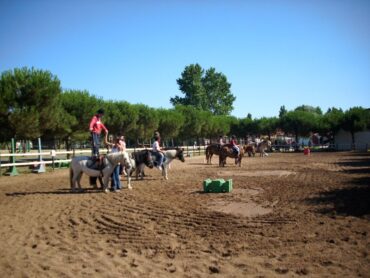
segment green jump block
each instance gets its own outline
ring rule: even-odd
[[[203,188],[204,192],[209,193],[209,192],[216,193],[227,192],[231,192],[232,190],[232,179],[230,179],[226,181],[223,179],[217,179],[213,180],[209,179],[205,179],[203,183]]]

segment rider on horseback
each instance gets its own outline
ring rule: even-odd
[[[152,152],[153,154],[156,158],[156,167],[161,170],[164,159],[164,155],[163,152],[160,147],[160,136],[159,132],[155,132],[154,137],[155,140],[153,144],[152,145]]]
[[[235,152],[238,158],[240,151],[238,144],[237,146],[237,143],[236,136],[234,135],[233,134],[231,138],[230,145],[231,145],[234,152]],[[237,158],[235,160],[237,163]]]
[[[220,148],[224,145],[224,138],[221,134],[219,137],[219,143],[218,141],[219,145],[219,149]]]

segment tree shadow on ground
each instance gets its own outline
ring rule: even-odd
[[[365,186],[363,187],[355,187],[340,189],[335,190],[321,193],[319,197],[311,198],[307,200],[309,203],[317,205],[317,204],[330,205],[323,208],[318,209],[318,212],[325,214],[332,214],[347,215],[359,217],[366,216],[366,215],[370,216],[370,186]]]
[[[42,191],[22,192],[16,192],[6,193],[5,195],[9,197],[16,197],[32,195],[70,195],[87,194],[91,194],[102,193],[104,192],[100,189],[97,189],[89,188],[84,190],[80,192],[71,192],[70,189],[63,189],[52,191]]]
[[[323,205],[318,210],[320,213],[346,215],[359,217],[368,216],[370,217],[370,154],[354,154],[349,161],[338,162],[337,164],[344,167],[343,173],[353,175],[353,176],[348,182],[345,187],[319,193],[318,197],[309,198],[306,201],[311,204],[316,205]]]

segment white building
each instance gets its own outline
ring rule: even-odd
[[[334,138],[335,144],[338,150],[351,150],[352,142],[352,140],[351,133],[342,129],[341,129],[335,134]],[[360,151],[367,151],[370,146],[370,130],[365,131],[357,132],[354,134],[355,140],[355,144],[354,149]]]

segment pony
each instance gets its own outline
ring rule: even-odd
[[[81,178],[84,173],[91,177],[98,177],[103,176],[103,188],[104,192],[109,193],[108,185],[110,177],[115,167],[120,163],[125,166],[126,172],[128,173],[127,178],[128,189],[132,189],[131,184],[131,180],[130,173],[135,167],[135,160],[130,157],[127,152],[119,152],[117,153],[111,153],[104,156],[102,160],[104,167],[100,170],[90,168],[94,163],[90,157],[86,156],[79,156],[73,158],[70,164],[70,181],[71,191],[74,192],[79,191],[79,192],[83,191],[80,184]],[[78,189],[76,189],[76,184],[78,185]]]
[[[164,150],[164,161],[162,165],[162,175],[166,181],[167,179],[168,181],[168,176],[167,174],[170,164],[174,159],[178,159],[183,162],[185,162],[184,154],[184,150],[182,148],[178,148],[174,149]]]
[[[206,159],[206,163],[208,164],[212,164],[211,161],[213,155],[219,155],[220,153],[221,145],[219,144],[211,144],[207,146],[205,151]]]
[[[163,155],[164,153],[164,160],[162,166],[162,175],[166,181],[167,179],[168,181],[168,175],[167,173],[170,166],[170,164],[174,159],[178,159],[183,162],[185,162],[184,154],[184,150],[181,148],[178,148],[174,149],[170,149],[164,150]],[[143,180],[144,172],[144,164],[140,164],[142,165],[137,168],[138,173],[137,175],[141,174],[141,176]],[[150,151],[152,154],[152,158],[154,162],[156,159],[155,155]]]
[[[266,152],[267,148],[269,151],[271,148],[271,141],[266,139],[262,141],[258,144],[257,149],[257,150],[260,154],[260,157],[267,156],[269,155]]]
[[[246,144],[248,145],[244,145],[243,148],[244,149],[244,153],[248,153],[249,158],[250,157],[253,156],[254,158],[256,150],[255,145],[256,144]]]
[[[142,180],[144,177],[144,169],[145,165],[150,168],[153,168],[154,164],[153,162],[153,158],[151,154],[151,151],[147,149],[143,150],[134,152],[131,154],[133,159],[135,160],[136,168],[136,180],[137,180],[140,173],[141,178]]]
[[[236,154],[233,148],[230,144],[226,144],[222,146],[220,150],[219,161],[219,165],[220,167],[224,167],[226,163],[226,158],[228,157],[235,158],[235,164],[240,166],[238,167],[242,167],[241,166],[242,157],[244,156],[244,149],[240,147],[239,154]]]

